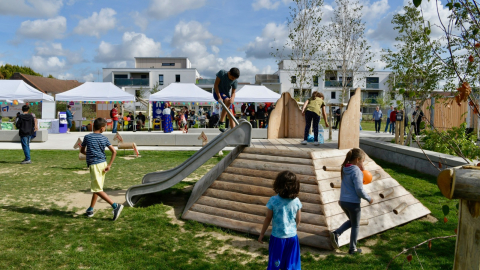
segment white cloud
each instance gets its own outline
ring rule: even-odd
[[[52,75],[58,79],[63,80],[71,80],[75,79],[75,76],[73,74],[66,72],[68,73],[53,75],[52,73]]]
[[[272,57],[271,53],[275,52],[277,48],[281,50],[285,43],[288,36],[288,29],[286,25],[282,24],[268,23],[262,31],[261,36],[256,36],[255,40],[246,45],[244,49],[247,57],[253,57],[259,59],[263,59]]]
[[[36,56],[32,56],[31,59],[25,61],[25,64],[30,67],[34,70],[40,73],[47,74],[55,74],[61,72],[65,69],[66,65],[66,61],[55,56],[49,57]]]
[[[128,61],[133,63],[134,57],[153,57],[158,56],[161,52],[161,43],[147,37],[145,34],[132,32],[125,32],[122,38],[122,44],[111,44],[104,41],[101,42],[97,50],[97,54],[95,57],[96,62],[108,63],[112,66],[118,67],[118,65],[126,66]]]
[[[102,8],[99,13],[95,12],[89,18],[81,19],[77,27],[73,31],[78,34],[85,35],[95,36],[98,38],[109,30],[114,28],[116,24],[116,18],[114,17],[116,14],[115,10],[108,8]]]
[[[67,65],[72,65],[84,62],[86,62],[82,55],[84,53],[81,51],[71,51],[67,49],[64,49],[61,43],[42,43],[36,44],[35,51],[35,56],[50,57],[54,56],[59,57],[65,57],[66,61],[67,61]]]
[[[273,68],[269,65],[268,65],[262,69],[261,74],[273,74],[275,72]]]
[[[134,21],[134,24],[138,26],[139,26],[142,31],[145,31],[149,23],[147,17],[143,14],[137,11],[134,11],[130,13],[130,15]]]
[[[197,9],[204,6],[206,4],[206,0],[151,0],[151,2],[147,12],[151,17],[161,20],[171,17],[175,16],[188,10]]]
[[[54,18],[45,20],[41,19],[32,21],[28,20],[21,23],[20,27],[17,31],[17,33],[20,37],[36,39],[49,40],[62,38],[65,31],[67,27],[67,22],[65,17],[59,16]]]
[[[218,47],[213,45],[214,46],[211,46],[212,53],[213,52],[216,54],[218,54],[220,50]]]
[[[368,0],[365,2],[360,4],[363,4],[363,8],[362,11],[363,15],[362,18],[367,21],[374,21],[384,14],[388,11],[390,7],[388,4],[388,0],[380,0],[372,3],[371,5]]]
[[[62,0],[0,0],[0,14],[4,15],[15,16],[40,17],[45,17],[49,18],[57,15],[63,4]]]
[[[279,1],[273,1],[273,2],[270,0],[255,0],[254,4],[253,2],[252,4],[252,8],[256,11],[260,10],[261,9],[275,10],[279,7],[280,3]]]
[[[181,46],[182,44],[194,41],[204,42],[205,41],[209,41],[210,44],[214,45],[218,45],[222,43],[221,39],[212,35],[202,24],[196,21],[192,21],[188,22],[181,21],[175,26],[174,35],[171,42],[171,46]]]
[[[95,75],[94,77],[93,73],[90,73],[90,74],[83,76],[83,81],[86,82],[90,82],[94,81]]]

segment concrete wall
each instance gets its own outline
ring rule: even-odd
[[[0,141],[3,142],[20,142],[19,130],[0,130]],[[46,142],[48,139],[48,131],[46,130],[38,130],[37,133],[37,137],[32,140],[32,142]]]
[[[400,165],[417,171],[435,176],[437,176],[440,172],[430,163],[421,149],[400,145],[373,139],[360,138],[360,148],[364,150],[370,157],[375,158]],[[449,167],[454,167],[467,164],[464,159],[454,156],[431,151],[425,150],[425,152],[434,164],[438,167],[440,161],[442,164],[442,169]]]

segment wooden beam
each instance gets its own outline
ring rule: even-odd
[[[388,188],[390,189],[387,189],[379,193],[380,198],[384,199],[388,197],[394,193],[394,189],[392,188]]]
[[[290,164],[287,166],[284,164],[275,163],[271,162],[263,162],[248,160],[244,160],[238,159],[233,161],[231,165],[232,167],[252,169],[260,170],[279,171],[283,171],[288,170],[297,173],[307,175],[315,175],[315,171],[313,166],[302,165],[298,165]]]
[[[463,199],[467,200],[480,202],[480,181],[477,179],[480,179],[480,170],[458,169],[448,169],[443,171],[438,175],[437,180],[437,184],[439,188],[444,196],[450,199]]]
[[[407,206],[408,206],[406,202],[403,202],[399,205],[394,209],[393,208],[393,213],[397,215],[403,212]]]
[[[469,201],[461,199],[459,203],[459,214],[458,233],[455,250],[454,270],[473,269],[480,269],[480,218],[471,216]]]
[[[312,159],[298,158],[287,157],[279,156],[263,155],[255,154],[251,154],[241,153],[238,158],[240,159],[253,160],[272,162],[291,164],[308,165],[310,166],[313,165]]]
[[[325,171],[336,172],[341,172],[341,167],[335,166],[336,167],[332,166],[328,166],[330,167],[324,166],[321,168]]]
[[[301,151],[288,150],[270,149],[264,149],[247,147],[243,152],[243,153],[252,154],[265,155],[276,156],[287,157],[296,158],[311,159],[311,157],[310,153],[305,152]]]
[[[277,178],[279,172],[277,171],[260,170],[241,168],[231,167],[227,167],[224,172],[232,174],[244,175],[249,176],[266,178],[271,179],[276,179],[276,176]],[[316,177],[314,175],[310,175],[296,174],[297,178],[301,183],[310,184],[316,185],[317,183]]]
[[[364,185],[363,187],[365,191],[366,192],[371,195],[374,193],[378,194],[381,191],[388,188],[399,186],[399,184],[395,179],[391,178],[385,178],[387,179],[378,180],[374,182],[375,184]],[[340,189],[331,189],[320,193],[323,202],[326,204],[331,202],[338,201],[340,197]]]

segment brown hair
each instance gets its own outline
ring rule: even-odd
[[[94,131],[99,130],[103,127],[106,126],[107,122],[104,118],[97,118],[94,122]]]
[[[323,93],[316,91],[314,91],[311,96],[311,98],[316,98],[316,97],[324,99],[324,97]]]
[[[342,164],[341,171],[341,176],[343,181],[343,169],[346,165],[349,162],[359,158],[363,160],[366,154],[362,149],[358,148],[353,148],[348,152],[344,161]]]
[[[280,197],[285,198],[294,199],[299,196],[298,195],[300,190],[300,183],[296,176],[294,172],[288,171],[281,171],[277,176],[274,182],[273,187],[274,190]]]

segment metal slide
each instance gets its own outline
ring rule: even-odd
[[[144,176],[142,180],[142,184],[133,186],[128,189],[126,193],[126,200],[129,205],[132,206],[139,200],[142,195],[154,193],[167,189],[180,182],[216,154],[227,146],[250,145],[252,128],[250,123],[244,120],[239,122],[234,118],[233,118],[237,125],[236,127],[220,134],[180,165],[175,168],[166,171],[149,173]],[[227,110],[230,117],[233,117],[229,110]],[[226,109],[225,105],[221,103],[225,110]]]

